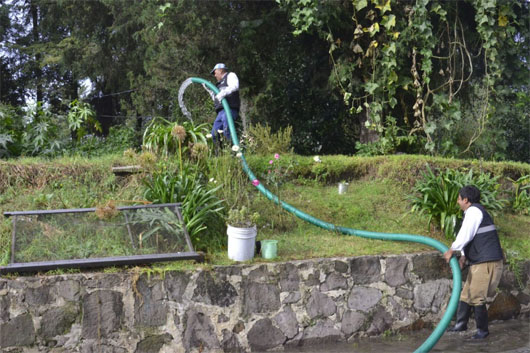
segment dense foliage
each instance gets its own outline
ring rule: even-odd
[[[451,239],[455,238],[463,217],[457,201],[459,190],[466,185],[475,185],[481,192],[480,203],[485,206],[493,216],[502,209],[506,202],[498,197],[500,185],[498,182],[499,176],[493,177],[488,173],[479,173],[478,175],[471,169],[467,173],[456,170],[447,169],[435,174],[427,164],[427,170],[416,183],[413,190],[415,193],[409,196],[412,203],[412,211],[427,214],[429,225],[432,223],[440,227],[446,238]]]
[[[125,126],[134,132],[126,137],[129,146],[140,147],[139,137],[154,116],[173,121],[182,116],[176,100],[180,84],[190,76],[207,77],[215,62],[224,62],[239,75],[243,100],[242,115],[247,123],[267,123],[273,131],[292,126],[292,145],[297,153],[388,154],[402,152],[530,162],[530,96],[528,91],[530,22],[529,3],[524,1],[469,0],[453,1],[429,0],[404,1],[384,0],[326,1],[317,0],[237,1],[156,1],[100,0],[88,1],[8,0],[0,5],[0,40],[0,156],[33,155],[90,152],[82,140],[107,137],[113,125]],[[200,86],[186,90],[185,100],[195,122],[210,123],[214,117],[212,103]],[[95,115],[90,115],[83,104],[89,104]],[[28,98],[37,105],[27,110]]]
[[[421,141],[419,148],[437,154],[454,156],[461,155],[489,158],[509,158],[528,161],[528,107],[521,104],[528,96],[528,40],[529,31],[528,3],[516,1],[441,1],[419,0],[412,2],[384,0],[360,0],[347,3],[343,2],[309,0],[305,1],[281,0],[282,5],[289,9],[295,33],[316,32],[329,43],[329,50],[333,63],[333,74],[330,78],[341,92],[352,113],[357,115],[364,124],[366,137],[359,142],[375,144],[374,152],[389,153],[405,148],[409,150]],[[519,152],[510,152],[516,145]]]

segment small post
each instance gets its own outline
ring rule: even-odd
[[[15,216],[14,216],[12,221],[13,227],[12,234],[11,253],[11,258],[10,263],[15,263],[15,251],[16,233],[16,221],[17,217]]]

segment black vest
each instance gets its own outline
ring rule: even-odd
[[[230,108],[239,112],[240,105],[240,101],[239,90],[235,90],[237,91],[233,92],[225,97],[227,100],[228,104]],[[227,73],[216,85],[219,90],[223,88],[228,86],[227,82],[227,78],[229,73],[228,71]],[[220,112],[223,108],[222,103],[216,99],[215,98],[214,103],[214,104],[216,112]]]
[[[499,260],[503,259],[503,254],[498,235],[491,217],[482,205],[477,203],[471,205],[478,208],[483,213],[483,219],[472,241],[467,244],[464,249],[465,255],[466,257],[472,265],[480,263]]]

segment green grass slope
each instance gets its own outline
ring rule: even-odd
[[[530,174],[530,165],[519,163],[502,163],[436,158],[404,155],[372,157],[320,156],[321,162],[315,162],[312,157],[285,155],[292,162],[293,168],[289,181],[281,186],[281,198],[303,211],[333,224],[359,229],[380,232],[427,235],[450,245],[451,240],[445,239],[439,229],[427,227],[427,217],[410,212],[410,205],[406,198],[415,182],[428,163],[432,169],[456,168],[499,175],[503,195],[506,199],[511,193],[508,177],[516,179],[522,175]],[[52,160],[28,159],[0,161],[0,212],[24,210],[97,207],[113,199],[117,205],[129,205],[132,200],[141,200],[143,173],[117,177],[110,169],[114,166],[131,164],[131,161],[119,155],[112,155],[94,159],[66,158]],[[261,214],[257,239],[278,239],[278,261],[324,257],[411,253],[432,250],[423,245],[400,242],[372,240],[338,234],[320,229],[297,218],[280,209],[263,196],[255,195],[252,207]],[[508,207],[495,218],[504,250],[514,259],[530,259],[530,216],[512,214]],[[5,265],[9,260],[12,227],[10,219],[0,215],[0,264]],[[247,156],[248,161],[257,176],[266,173],[269,156]],[[225,249],[208,252],[208,265],[229,264]],[[350,185],[347,193],[339,196],[336,183],[341,180],[348,181]],[[190,263],[170,266],[189,266]],[[264,261],[259,257],[251,261]]]

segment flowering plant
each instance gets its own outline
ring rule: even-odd
[[[264,177],[268,185],[275,188],[278,195],[279,192],[279,187],[284,183],[291,172],[292,172],[293,166],[292,162],[281,159],[279,154],[275,152],[273,159],[269,160],[268,164],[267,173]]]
[[[282,219],[283,212],[281,204],[280,186],[285,182],[292,171],[293,167],[292,160],[282,159],[279,153],[275,153],[268,163],[268,167],[265,176],[264,174],[264,179],[266,183],[269,187],[273,189],[278,199],[278,205],[279,209],[278,213],[280,224],[283,220]],[[274,221],[273,223],[273,229],[274,227]],[[252,183],[257,186],[254,182]]]

